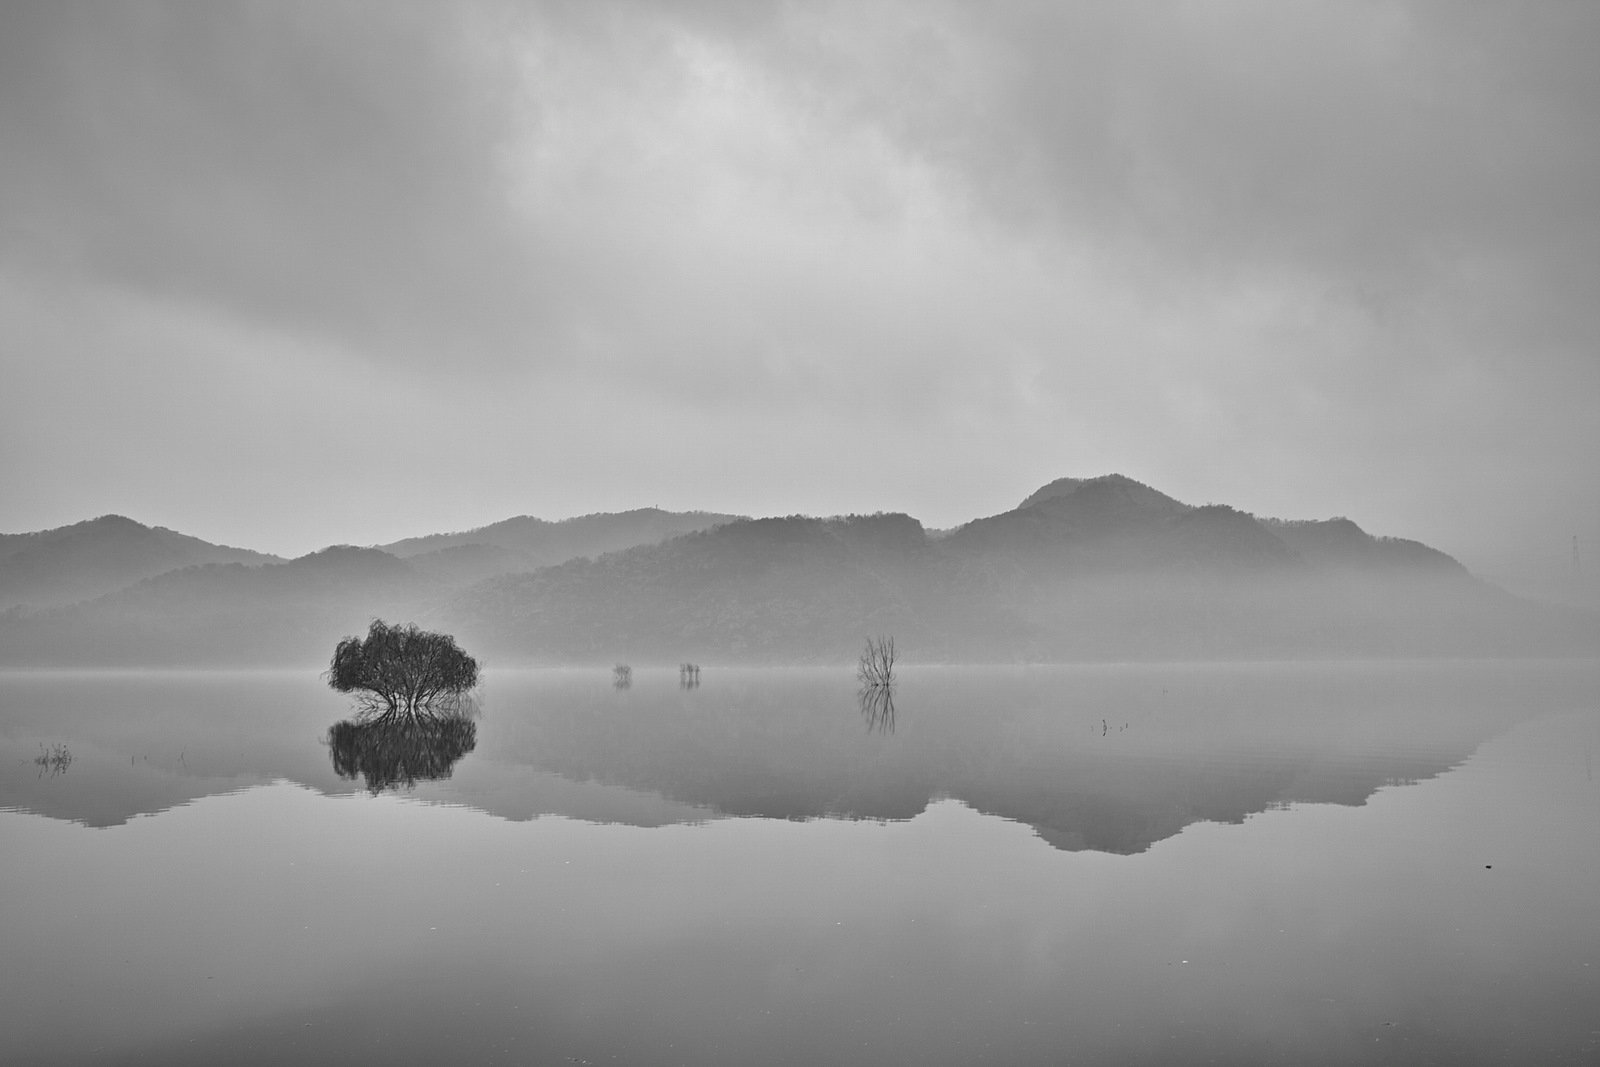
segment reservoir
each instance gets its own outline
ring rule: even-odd
[[[850,668],[705,669],[693,686],[674,668],[636,667],[624,688],[609,669],[487,670],[474,728],[432,751],[334,740],[351,707],[310,669],[297,672],[0,674],[0,1062],[8,1064],[1284,1064],[1589,1064],[1600,1058],[1600,665],[1593,660],[903,668],[890,701],[862,698]]]

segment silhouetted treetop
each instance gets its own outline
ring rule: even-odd
[[[391,626],[376,618],[371,624],[366,638],[346,637],[338,643],[327,676],[331,687],[340,692],[356,692],[373,710],[387,716],[403,712],[411,715],[459,712],[462,697],[478,683],[478,663],[463,651],[452,636],[425,631],[413,624]]]

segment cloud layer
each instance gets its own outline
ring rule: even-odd
[[[524,511],[550,516],[651,504],[763,513],[901,508],[938,525],[1004,509],[1050,477],[1121,470],[1181,497],[1291,515],[1349,514],[1376,531],[1422,537],[1490,567],[1563,556],[1570,535],[1600,536],[1600,77],[1592,61],[1600,12],[1580,4],[1232,3],[1192,4],[603,3],[8,5],[0,16],[0,351],[5,371],[1,527],[36,528],[111,510],[278,552],[469,525]]]

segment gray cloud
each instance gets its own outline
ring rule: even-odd
[[[0,121],[6,142],[6,224],[37,262],[146,293],[214,303],[245,317],[311,332],[333,332],[360,344],[402,352],[422,338],[436,351],[480,336],[485,321],[506,332],[531,321],[538,294],[528,257],[505,226],[493,149],[505,122],[505,102],[495,84],[491,26],[465,12],[413,5],[142,4],[118,5],[41,4],[9,6],[0,67]]]
[[[1492,559],[1598,524],[1585,500],[1600,473],[1600,135],[1600,78],[1590,60],[1600,16],[1582,4],[1266,3],[1187,5],[993,3],[593,3],[7,6],[0,15],[0,294],[17,310],[6,327],[8,457],[49,445],[57,473],[14,467],[13,527],[132,485],[182,515],[205,516],[200,495],[105,459],[111,446],[203,483],[220,469],[194,442],[230,439],[242,516],[254,487],[332,485],[327,460],[398,426],[427,426],[429,439],[390,441],[400,467],[431,480],[458,526],[528,509],[548,514],[650,503],[756,511],[902,507],[940,524],[1003,507],[1054,475],[1122,469],[1180,495],[1284,513],[1349,512],[1368,525]],[[443,525],[390,504],[403,475],[387,473],[338,513],[380,538]],[[120,358],[150,370],[120,393],[145,405],[129,412],[72,385]],[[265,515],[287,539],[362,537],[313,507],[292,519]],[[206,367],[205,411],[157,396]],[[92,409],[103,430],[68,440],[60,420]],[[270,447],[291,424],[296,447]]]

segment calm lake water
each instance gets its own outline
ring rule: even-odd
[[[307,673],[0,674],[0,1062],[22,1064],[1351,1064],[1600,1063],[1600,664],[1492,663],[906,669],[889,706],[860,702],[849,670],[713,670],[687,690],[674,671],[636,670],[631,688],[615,690],[608,671],[490,672],[475,732],[421,738],[335,732],[349,706]]]

